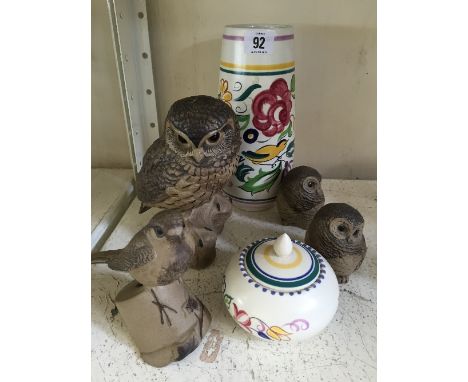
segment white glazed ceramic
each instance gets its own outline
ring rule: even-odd
[[[225,192],[233,199],[233,203],[241,208],[249,210],[261,210],[269,208],[275,200],[278,186],[282,178],[292,167],[294,148],[295,96],[295,68],[293,48],[294,35],[293,28],[287,25],[231,25],[225,27],[222,46],[218,97],[231,106],[237,115],[241,129],[242,142],[240,152],[240,161],[236,172],[232,178],[232,185],[225,187]]]
[[[277,238],[269,238],[256,241],[243,250],[239,256],[234,256],[225,273],[224,300],[228,310],[239,326],[254,336],[266,340],[283,341],[308,339],[323,330],[331,321],[338,307],[339,288],[336,276],[329,264],[319,253],[309,246],[297,240],[291,240],[286,233]]]

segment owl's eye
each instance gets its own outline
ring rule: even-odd
[[[157,237],[162,237],[164,235],[164,231],[160,226],[156,226],[154,229],[155,232]]]
[[[211,143],[215,143],[219,140],[220,136],[219,132],[214,133],[216,134],[211,135],[208,139],[209,142]]]
[[[186,139],[180,135],[178,135],[178,139],[180,143],[185,144],[187,144],[188,143]]]
[[[315,180],[316,179],[309,178],[305,178],[307,179],[304,179],[302,184],[303,188],[306,192],[310,192],[314,191],[317,184]]]
[[[345,232],[346,228],[345,226],[341,224],[341,225],[338,226],[338,230],[341,232]]]

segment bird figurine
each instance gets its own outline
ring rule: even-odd
[[[116,307],[141,354],[142,359],[150,365],[161,367],[184,358],[198,347],[209,328],[212,316],[200,300],[189,292],[181,276],[189,267],[195,251],[194,235],[184,220],[183,212],[176,210],[164,210],[155,215],[146,226],[136,233],[124,249],[93,253],[91,263],[105,263],[113,270],[129,272],[134,279],[119,292],[115,298]]]
[[[188,210],[203,204],[224,187],[237,167],[238,157],[241,141],[239,125],[234,112],[225,102],[209,96],[200,95],[181,99],[175,102],[171,107],[166,118],[163,136],[155,141],[148,149],[145,154],[140,172],[136,176],[136,194],[141,203],[140,214],[153,207],[164,209],[173,209]]]
[[[275,145],[266,145],[261,147],[254,152],[252,151],[243,151],[242,154],[254,164],[258,164],[266,162],[278,157],[281,152],[286,148],[288,140],[286,139],[282,139]]]
[[[367,249],[365,239],[363,234],[364,220],[361,214],[356,209],[345,203],[330,203],[322,207],[316,214],[307,230],[305,238],[305,243],[311,246],[327,259],[334,271],[340,284],[348,282],[350,274],[358,270],[364,259]]]
[[[191,261],[195,246],[193,235],[187,234],[186,227],[182,213],[178,211],[169,210],[160,212],[153,217],[148,224],[135,234],[125,248],[105,251],[92,254],[91,259],[91,264],[104,263],[112,270],[128,272],[136,281],[145,286],[150,287],[169,284],[180,277],[188,268]]]
[[[278,210],[283,225],[289,225],[307,229],[310,223],[318,210],[324,205],[325,199],[323,191],[321,187],[321,175],[316,169],[306,166],[299,166],[288,172],[281,182],[279,188],[276,201]]]
[[[190,267],[196,269],[202,269],[207,267],[215,261],[216,251],[216,243],[218,235],[222,232],[226,220],[230,217],[232,210],[232,203],[228,197],[218,193],[208,202],[190,211],[185,211],[187,227],[189,226],[194,237],[195,245],[195,252]]]

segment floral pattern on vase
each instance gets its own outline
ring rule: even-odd
[[[232,107],[231,103],[230,102],[232,99],[232,93],[228,90],[229,84],[227,80],[221,79],[220,81],[220,85],[219,89],[218,98],[222,100],[231,107]]]
[[[289,123],[291,118],[292,100],[291,93],[286,82],[282,77],[273,82],[268,90],[265,90],[257,94],[252,104],[252,111],[254,115],[252,122],[255,127],[262,132],[265,136],[270,137],[282,132]]]
[[[238,80],[235,86],[229,91],[229,82],[224,78],[220,78],[220,92],[217,96],[231,106],[235,111],[241,129],[242,143],[238,168],[234,176],[237,181],[236,187],[253,196],[259,193],[268,193],[277,187],[284,176],[284,171],[289,171],[292,167],[294,148],[294,117],[293,100],[295,96],[295,75],[292,74],[289,85],[283,77],[275,79],[266,89],[260,84],[251,84],[247,87]],[[273,200],[276,191],[270,193]],[[236,98],[235,93],[239,94]]]

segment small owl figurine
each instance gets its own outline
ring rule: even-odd
[[[137,281],[144,286],[151,287],[159,285],[166,285],[178,279],[188,268],[192,259],[195,247],[193,236],[186,232],[186,226],[182,214],[177,211],[161,211],[152,218],[148,224],[136,233],[125,248],[94,253],[91,257],[91,263],[106,263],[110,269],[127,272]]]
[[[187,210],[204,204],[228,182],[236,168],[241,140],[239,127],[235,114],[229,106],[222,101],[212,97],[199,95],[185,98],[175,102],[170,109],[166,118],[164,135],[153,143],[148,149],[144,156],[141,170],[136,177],[136,193],[141,203],[140,214],[152,207]]]
[[[300,166],[293,169],[285,176],[280,185],[277,197],[277,206],[281,219],[283,225],[289,225],[307,229],[317,211],[324,205],[325,199],[321,186],[321,176],[319,172],[311,167],[304,166]]]
[[[355,209],[347,204],[341,203],[330,203],[321,208],[316,214],[309,227],[306,233],[305,243],[317,250],[320,254],[326,258],[335,272],[339,283],[348,283],[349,275],[358,269],[361,265],[364,259],[367,249],[365,239],[363,235],[364,220],[361,214]]]

